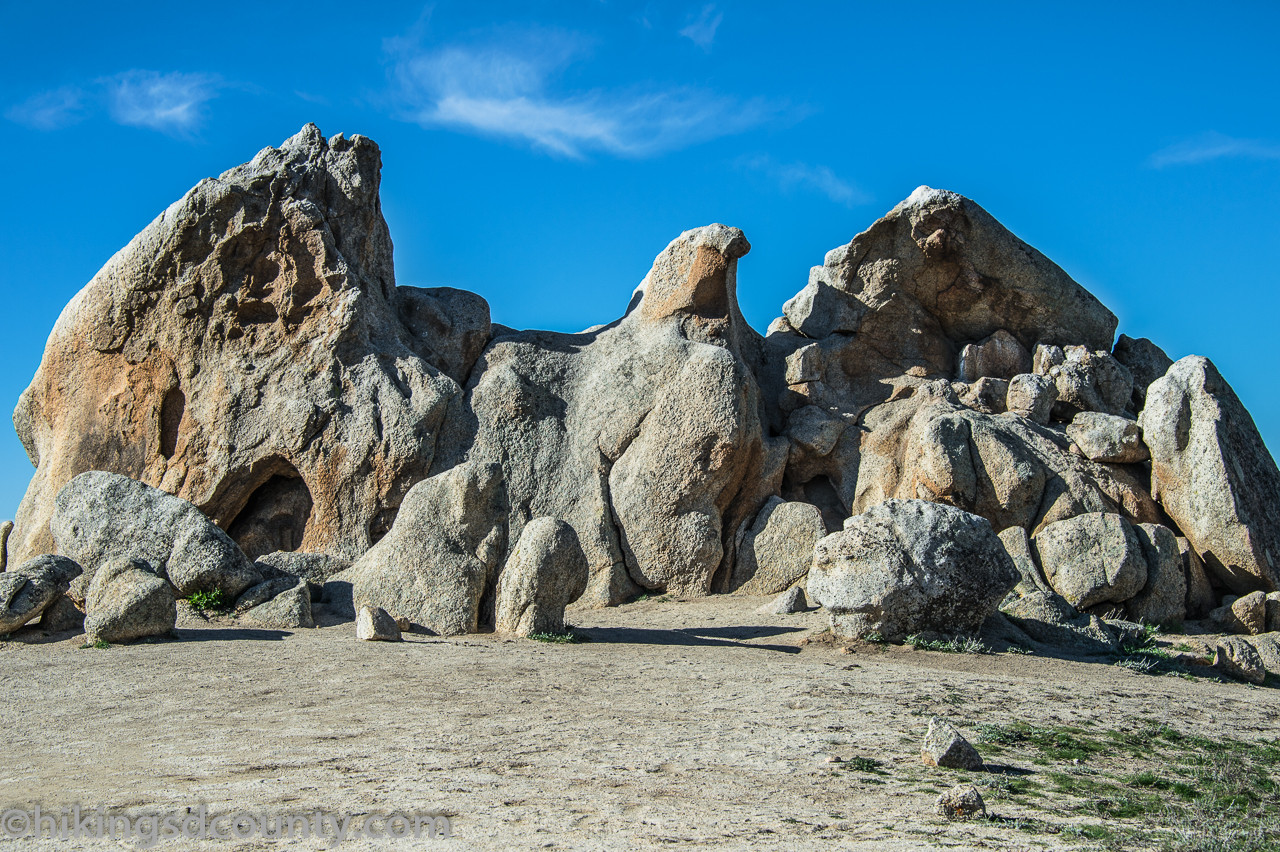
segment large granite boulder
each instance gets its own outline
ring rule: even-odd
[[[558,519],[536,518],[526,524],[512,553],[503,568],[497,586],[495,630],[521,636],[564,633],[564,608],[580,597],[586,588],[589,576],[587,561],[573,527]]]
[[[1065,431],[1067,435],[1086,457],[1096,462],[1132,464],[1144,461],[1150,456],[1141,438],[1141,431],[1136,422],[1122,417],[1094,412],[1083,411],[1075,414]]]
[[[443,635],[474,633],[479,629],[482,597],[492,590],[506,545],[506,516],[501,468],[496,464],[467,463],[423,481],[410,490],[390,532],[349,569],[335,578],[350,582],[355,610],[365,606],[382,609],[395,618],[403,618]]]
[[[167,634],[175,627],[177,614],[176,601],[171,585],[146,562],[127,557],[108,560],[96,570],[87,592],[84,629],[90,641],[125,642],[147,637]]]
[[[1147,582],[1148,570],[1139,538],[1132,525],[1118,514],[1090,513],[1048,524],[1034,536],[1033,543],[1042,570],[1052,589],[1078,610],[1105,603],[1123,603],[1136,595]]]
[[[1145,403],[1147,389],[1155,381],[1164,376],[1173,363],[1163,350],[1147,338],[1132,338],[1120,333],[1112,351],[1113,357],[1130,372],[1133,382],[1132,402],[1135,413],[1141,411]]]
[[[76,475],[92,469],[117,472],[181,497],[205,512],[253,557],[274,551],[303,549],[355,558],[387,530],[405,493],[428,472],[443,418],[489,332],[488,306],[468,293],[395,287],[391,243],[379,204],[380,152],[365,136],[324,138],[312,124],[277,148],[264,148],[252,161],[199,184],[160,215],[105,265],[64,310],[50,337],[39,369],[14,411],[14,424],[37,470],[19,509],[13,549],[19,561],[54,548],[49,528],[56,496]]]
[[[1019,580],[1019,573],[988,521],[950,506],[917,500],[889,500],[847,521],[843,531],[826,537],[817,544],[807,584],[810,597],[830,611],[833,632],[844,637],[864,638],[876,632],[892,642],[916,633],[975,634]]]
[[[743,540],[738,547],[731,583],[732,590],[744,595],[763,595],[781,592],[805,577],[808,572],[816,543],[827,534],[820,510],[813,505],[801,502],[786,502],[774,497],[767,502],[749,528],[744,528]]]
[[[106,560],[126,557],[143,561],[169,580],[183,597],[198,591],[219,591],[230,601],[263,578],[232,539],[213,524],[199,509],[182,499],[121,475],[93,470],[75,477],[58,495],[50,526],[59,551],[77,561],[91,575]]]
[[[1146,403],[1139,420],[1151,456],[1153,493],[1213,574],[1237,593],[1280,590],[1280,473],[1246,409],[1212,363],[1203,357],[1189,356],[1177,362],[1147,389]]]

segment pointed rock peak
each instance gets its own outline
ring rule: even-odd
[[[647,321],[678,315],[696,316],[706,319],[728,319],[739,314],[736,298],[736,261],[750,250],[750,244],[741,230],[720,224],[713,224],[684,232],[659,255],[637,291],[643,295],[640,307],[640,317]]]

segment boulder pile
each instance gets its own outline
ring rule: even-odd
[[[13,421],[36,470],[4,548],[0,630],[19,629],[56,605],[105,638],[159,631],[175,598],[215,594],[259,624],[300,628],[315,622],[314,605],[352,619],[365,608],[442,635],[497,629],[519,635],[563,630],[565,606],[611,606],[643,593],[772,595],[800,586],[831,613],[835,632],[847,636],[975,633],[994,619],[1029,636],[1102,643],[1113,619],[1170,625],[1196,619],[1239,633],[1277,623],[1266,594],[1280,590],[1280,473],[1245,408],[1209,360],[1193,356],[1174,362],[1149,340],[1116,337],[1117,317],[1061,269],[964,196],[923,186],[848,243],[830,251],[762,337],[737,307],[738,265],[751,249],[743,232],[717,223],[682,233],[659,253],[618,319],[577,334],[515,330],[491,323],[485,299],[465,291],[397,285],[379,197],[380,149],[364,136],[326,138],[311,124],[282,145],[190,190],[116,254],[63,311]]]

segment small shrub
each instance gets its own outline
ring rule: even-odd
[[[106,649],[111,647],[111,644],[101,639],[99,639],[91,642],[86,640],[79,648],[82,649]]]
[[[209,591],[198,591],[193,593],[185,599],[188,605],[193,609],[204,612],[222,610],[229,608],[230,602],[226,601],[220,588]]]

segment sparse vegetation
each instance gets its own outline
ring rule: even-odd
[[[588,641],[586,637],[574,631],[571,627],[567,627],[565,632],[561,633],[534,633],[529,636],[530,639],[541,642],[553,644],[576,644]]]
[[[83,644],[79,646],[79,649],[106,649],[111,647],[110,643],[100,639],[97,640],[91,641],[86,640]]]
[[[904,640],[905,644],[910,645],[919,649],[948,653],[981,654],[991,653],[991,649],[978,639],[970,637],[964,638],[954,638],[947,640],[930,640],[914,634],[909,636]]]
[[[220,589],[215,589],[211,591],[197,591],[188,596],[185,601],[192,609],[203,612],[224,610],[229,608],[231,604],[225,597]]]

